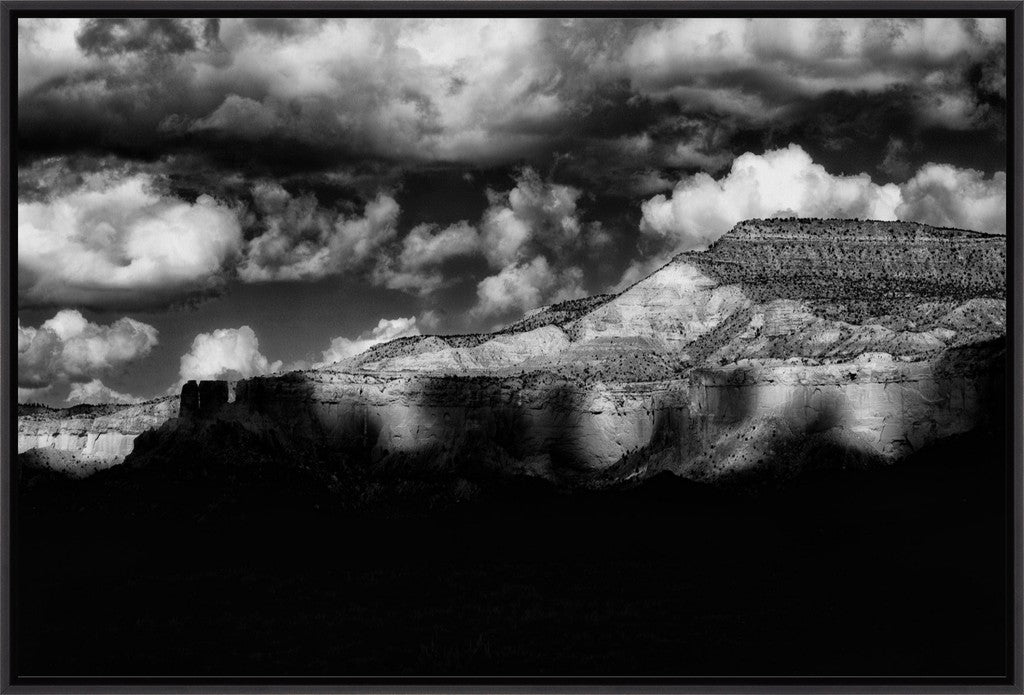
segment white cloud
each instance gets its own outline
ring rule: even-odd
[[[361,353],[375,345],[400,337],[420,335],[420,331],[416,325],[417,321],[415,317],[407,318],[381,319],[375,328],[355,339],[340,337],[332,339],[329,348],[322,353],[322,362],[318,366],[323,366],[334,363]]]
[[[404,239],[402,251],[399,259],[404,267],[415,267],[423,265],[436,265],[450,258],[470,254],[476,251],[479,243],[475,228],[463,221],[438,231],[434,225],[419,225],[413,228],[408,236]]]
[[[927,164],[911,179],[901,185],[874,183],[866,173],[849,176],[830,174],[797,145],[768,151],[762,155],[747,153],[735,159],[728,173],[718,179],[702,173],[683,179],[669,196],[658,195],[642,203],[641,231],[681,251],[709,245],[741,220],[779,216],[862,218],[885,220],[897,219],[964,228],[993,233],[1005,233],[1005,175],[1000,172],[990,179],[973,170],[961,170],[948,165]]]
[[[897,208],[896,213],[899,218],[939,226],[954,227],[1005,235],[1007,206],[1006,189],[1006,176],[1004,172],[997,172],[990,178],[986,179],[981,171],[970,169],[962,169],[946,164],[929,163],[921,167],[915,176],[900,186],[903,200]]]
[[[475,318],[513,318],[518,314],[545,304],[585,295],[582,285],[582,270],[569,260],[585,249],[595,250],[608,243],[609,235],[599,225],[582,223],[578,204],[584,193],[578,188],[543,180],[533,169],[527,167],[520,171],[514,187],[506,193],[487,191],[490,202],[481,222],[482,247],[485,258],[498,272],[477,283],[477,301],[469,315]]]
[[[18,202],[18,228],[19,301],[26,306],[69,304],[103,307],[143,307],[158,306],[213,289],[222,283],[225,265],[236,255],[242,242],[241,230],[234,211],[205,194],[191,203],[157,191],[154,179],[148,174],[115,172],[86,175],[80,187],[57,194],[43,201]]]
[[[253,32],[250,19],[226,19],[221,22],[220,39],[232,59],[197,73],[197,90],[224,93],[224,98],[209,112],[193,120],[190,128],[257,140],[271,133],[326,147],[340,147],[391,157],[486,163],[517,157],[524,147],[543,147],[544,139],[529,131],[567,114],[572,101],[562,93],[561,67],[552,51],[538,50],[548,36],[548,21],[533,19],[438,18],[428,19],[382,19],[324,20],[295,32]]]
[[[527,168],[521,171],[515,186],[506,194],[490,192],[491,205],[485,212],[481,223],[484,253],[493,267],[503,267],[520,260],[534,252],[538,247],[559,253],[572,246],[580,236],[581,225],[577,215],[577,202],[583,192],[574,187],[543,181],[534,170]]]
[[[498,267],[514,262],[519,256],[522,248],[528,243],[531,235],[531,230],[529,226],[524,220],[517,218],[513,210],[499,205],[490,207],[485,213],[482,222],[485,254],[492,265]]]
[[[247,324],[237,328],[229,328],[217,329],[210,333],[201,333],[195,337],[189,351],[181,357],[179,374],[182,380],[236,379],[273,373],[281,369],[282,361],[272,362],[259,351],[259,342],[253,330]]]
[[[530,261],[508,266],[495,275],[486,278],[479,282],[477,288],[478,302],[470,312],[477,317],[509,317],[549,303],[584,296],[585,292],[581,286],[582,270],[573,267],[557,272],[551,267],[544,256],[537,256]]]
[[[426,224],[416,225],[403,240],[401,250],[395,259],[384,262],[375,270],[374,280],[390,289],[414,291],[422,295],[430,294],[443,286],[452,279],[442,272],[442,266],[452,259],[476,255],[480,249],[480,238],[474,227],[463,221],[439,230],[438,225]]]
[[[37,389],[70,382],[86,382],[119,369],[146,356],[158,342],[158,331],[153,326],[125,317],[105,326],[89,322],[79,311],[63,310],[37,328],[18,325],[18,382],[20,387]]]
[[[718,181],[703,172],[680,181],[670,196],[658,195],[642,204],[642,231],[647,234],[671,238],[683,250],[703,247],[717,239],[741,220],[784,215],[812,217],[853,217],[891,220],[896,218],[895,210],[900,201],[899,188],[892,184],[881,186],[873,183],[869,175],[837,176],[830,174],[797,145],[791,145],[784,149],[767,151],[762,155],[747,153],[735,159],[729,172]]]
[[[351,216],[319,206],[313,195],[293,197],[278,184],[262,183],[254,187],[253,194],[266,231],[249,242],[238,270],[239,278],[248,282],[280,280],[316,279],[356,268],[372,259],[382,246],[394,238],[400,207],[390,195],[381,194],[367,203],[362,216]]]
[[[116,391],[106,386],[98,378],[86,383],[73,384],[65,401],[70,404],[92,404],[121,403],[128,404],[142,402],[141,398]]]

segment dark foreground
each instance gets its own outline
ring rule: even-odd
[[[269,474],[250,480],[213,475],[140,486],[113,475],[73,483],[23,475],[13,549],[15,674],[26,676],[504,676],[932,676],[945,679],[1007,674],[1008,598],[1006,472],[1000,440],[989,439],[989,449],[967,440],[920,456],[902,466],[874,471],[819,474],[759,494],[714,490],[662,475],[633,490],[570,496],[538,484],[518,483],[494,488],[461,482],[454,506],[405,514],[341,511],[322,493]]]

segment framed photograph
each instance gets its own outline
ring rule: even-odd
[[[188,2],[0,0],[2,88],[2,469],[3,692],[231,690],[382,692],[821,690],[1021,693],[1021,582],[1021,39],[1024,5],[1018,0],[975,2]]]

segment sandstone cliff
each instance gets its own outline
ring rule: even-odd
[[[548,307],[493,335],[403,337],[326,368],[244,380],[234,386],[233,399],[165,424],[133,458],[140,464],[164,450],[179,452],[217,427],[242,428],[273,446],[307,451],[388,471],[493,471],[533,475],[573,484],[611,484],[667,470],[695,480],[728,480],[761,473],[784,475],[809,466],[886,464],[949,436],[994,427],[1002,417],[1006,270],[1005,238],[907,223],[830,220],[755,220],[742,223],[707,251],[685,253],[625,291]]]
[[[159,427],[170,418],[178,415],[179,399],[176,395],[137,404],[82,405],[61,409],[55,409],[40,405],[18,405],[18,451],[30,464],[74,475],[85,475],[121,463],[133,449],[134,440],[142,432]]]

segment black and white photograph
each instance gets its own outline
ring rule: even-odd
[[[753,686],[933,686],[1020,693],[1020,54],[1022,3],[823,3],[551,3],[221,3],[3,2],[4,124],[4,689],[261,684],[299,693],[306,686],[540,687]]]

